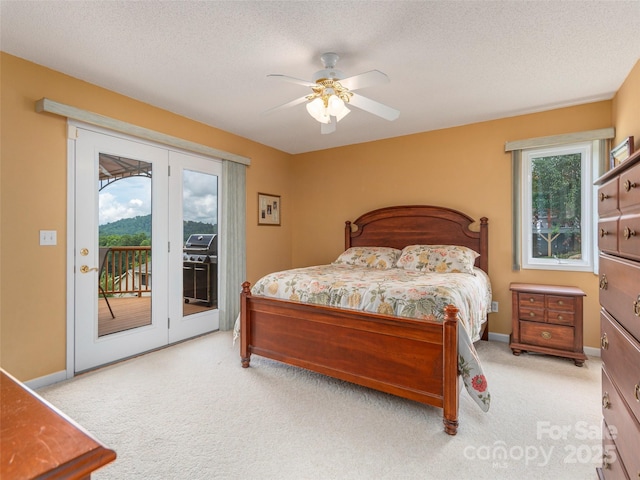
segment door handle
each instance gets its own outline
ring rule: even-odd
[[[87,273],[91,271],[98,271],[98,268],[96,267],[89,268],[88,265],[82,265],[80,268],[80,272],[84,274],[85,273]]]

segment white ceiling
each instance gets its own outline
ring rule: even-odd
[[[1,29],[0,48],[6,52],[125,95],[289,153],[298,153],[410,134],[611,98],[640,57],[640,0],[624,1],[193,1],[0,1]],[[392,82],[364,89],[357,93],[400,110],[400,118],[392,123],[354,108],[331,135],[320,135],[320,125],[307,114],[303,104],[263,117],[260,112],[307,94],[304,86],[267,79],[267,74],[278,73],[309,80],[321,68],[320,55],[330,50],[341,55],[337,67],[348,76],[375,69],[385,72]]]

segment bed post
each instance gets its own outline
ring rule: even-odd
[[[454,305],[446,305],[445,310],[443,341],[444,345],[443,354],[444,358],[443,401],[443,420],[445,432],[450,435],[456,435],[458,426],[459,396],[458,367],[458,318],[457,314],[459,310]]]
[[[250,331],[248,313],[248,298],[251,294],[249,282],[243,282],[242,287],[240,310],[241,319],[240,326],[240,352],[242,367],[244,368],[248,368],[250,363],[250,355],[249,347]]]
[[[350,221],[346,221],[345,224],[345,250],[346,250],[351,247],[351,236],[352,232],[351,223]]]

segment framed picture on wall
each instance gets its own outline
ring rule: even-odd
[[[281,222],[281,196],[263,193],[258,193],[258,225],[263,225],[280,226]]]
[[[610,168],[613,168],[623,162],[628,158],[629,158],[634,151],[634,136],[629,136],[622,142],[612,149],[610,153]]]

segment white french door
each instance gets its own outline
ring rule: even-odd
[[[217,330],[219,326],[218,291],[219,279],[222,275],[218,267],[218,247],[220,236],[217,230],[220,208],[219,210],[221,164],[217,161],[175,151],[171,151],[169,155],[170,166],[169,189],[171,196],[169,207],[170,237],[170,251],[169,258],[171,274],[169,280],[170,301],[169,306],[170,319],[169,342],[172,343],[204,333]],[[216,255],[208,255],[206,261],[201,264],[187,265],[183,260],[183,247],[190,234],[208,234],[213,232],[216,236],[213,241]],[[189,229],[190,225],[216,228],[205,231]],[[199,291],[193,299],[194,290]],[[175,272],[182,272],[176,276]]]
[[[75,141],[73,187],[73,273],[70,287],[73,291],[73,372],[80,372],[148,351],[187,338],[218,329],[217,280],[221,272],[210,270],[218,264],[212,255],[208,266],[216,285],[205,302],[194,301],[186,305],[183,281],[183,246],[188,224],[192,228],[218,229],[218,181],[221,169],[219,162],[122,137],[108,132],[79,127]],[[143,241],[110,244],[103,258],[99,247],[101,226],[117,219],[131,219],[133,215],[148,231]],[[137,231],[127,231],[124,236],[136,237]],[[114,242],[113,238],[103,238],[102,243]]]

